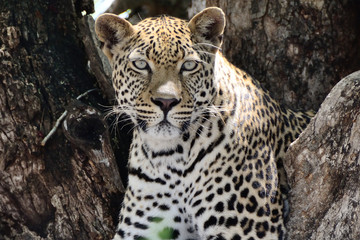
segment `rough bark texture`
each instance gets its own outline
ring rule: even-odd
[[[84,16],[79,22],[79,27],[81,34],[80,34],[84,45],[88,61],[89,61],[89,66],[91,73],[95,76],[102,93],[103,93],[108,100],[114,101],[115,95],[111,80],[112,70],[108,60],[106,56],[102,53],[100,43],[96,38],[95,29],[95,23],[94,19],[90,16]]]
[[[96,86],[96,80],[88,71],[87,60],[83,42],[85,30],[80,28],[84,25],[80,12],[84,10],[88,12],[92,12],[92,1],[33,1],[1,0],[0,5],[0,221],[0,239],[109,239],[113,234],[114,222],[116,222],[123,190],[109,141],[106,125],[95,109],[89,109],[75,104],[69,109],[70,115],[83,124],[78,125],[70,124],[72,119],[68,119],[68,141],[60,127],[53,136],[43,147],[39,144],[65,109],[78,95]],[[98,93],[92,92],[81,100],[98,107],[98,103],[107,104]]]
[[[343,77],[360,68],[360,2],[353,0],[297,0],[293,1],[271,0],[230,0],[226,1],[212,0],[207,0],[205,6],[217,6],[223,9],[226,14],[227,24],[224,37],[223,52],[231,62],[248,72],[262,83],[264,87],[270,91],[275,99],[291,107],[317,110],[321,103],[334,85]],[[199,3],[204,1],[194,1],[189,13],[193,14],[199,11],[198,6],[203,6]]]
[[[289,239],[337,240],[350,239],[360,239],[360,182],[359,178],[360,166],[360,70],[341,80],[326,98],[317,114],[303,134],[292,145],[287,153],[287,161],[285,165],[288,175],[289,182],[291,187],[290,202],[291,209],[287,225],[289,232]]]

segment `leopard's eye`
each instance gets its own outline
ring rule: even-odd
[[[187,61],[182,64],[181,69],[181,70],[186,71],[192,71],[196,69],[198,65],[199,64],[195,61],[191,60],[192,61]]]
[[[132,62],[133,66],[140,70],[145,70],[149,68],[149,67],[148,63],[144,60],[135,60],[133,61]]]

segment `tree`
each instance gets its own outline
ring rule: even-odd
[[[92,1],[27,1],[7,0],[0,3],[0,113],[0,239],[109,239],[112,235],[114,222],[117,221],[117,212],[120,205],[123,188],[111,148],[106,124],[95,108],[84,106],[73,99],[90,89],[95,88],[98,83],[88,69],[88,59],[82,39],[86,40],[86,23],[81,11],[93,12]],[[68,111],[67,125],[63,131],[59,130],[42,147],[41,142],[67,107]],[[100,92],[91,92],[84,97],[87,104],[98,107],[99,103],[109,105]],[[71,142],[65,137],[64,132],[70,137]],[[79,125],[74,119],[81,121]]]
[[[93,3],[89,0],[43,1],[39,0],[30,1],[4,0],[0,2],[0,222],[0,239],[108,239],[112,237],[121,201],[123,189],[121,182],[126,182],[126,162],[129,143],[128,128],[115,135],[108,135],[108,124],[103,118],[105,106],[112,105],[113,95],[109,77],[109,66],[99,53],[99,49],[92,33],[92,18],[82,15],[93,12]],[[281,1],[194,1],[188,11],[194,13],[206,6],[216,5],[224,9],[228,21],[223,49],[224,54],[233,62],[250,73],[264,84],[278,100],[288,105],[307,108],[317,108],[331,88],[340,78],[355,70],[360,68],[359,5],[356,1],[311,1],[303,0],[287,2]],[[57,121],[64,126],[56,130],[54,135],[42,146],[42,142]],[[63,122],[58,120],[66,109],[67,114]],[[93,88],[101,90],[88,92]],[[159,8],[163,14],[165,8]],[[115,158],[111,146],[115,151]]]
[[[308,127],[299,138],[292,145],[287,153],[287,161],[285,165],[289,178],[289,182],[292,189],[290,196],[290,203],[291,209],[287,226],[289,231],[289,239],[312,239],[321,240],[332,239],[336,240],[349,239],[360,239],[360,183],[359,179],[360,159],[360,70],[342,79],[332,90],[323,103],[319,111]]]

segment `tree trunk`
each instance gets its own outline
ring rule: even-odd
[[[99,105],[112,105],[113,91],[109,79],[110,71],[107,61],[101,58],[98,47],[92,34],[92,18],[82,17],[82,12],[92,13],[92,0],[36,1],[1,0],[0,5],[0,228],[0,239],[108,239],[112,237],[122,197],[123,188],[119,172],[124,176],[129,140],[126,128],[118,135],[110,137],[107,131],[108,126],[99,112]],[[264,84],[278,100],[292,106],[316,109],[334,84],[344,75],[360,68],[359,5],[358,1],[310,1],[306,0],[292,1],[229,1],[194,1],[188,12],[196,13],[206,6],[217,5],[225,11],[228,21],[223,51],[231,61],[250,73]],[[63,124],[42,147],[41,143],[65,110],[67,114]],[[322,208],[323,218],[307,223],[325,227],[325,220],[329,218]],[[74,99],[93,88],[99,88],[102,92],[90,92],[78,101]],[[343,121],[344,131],[350,131],[350,116]],[[315,232],[300,229],[306,238]],[[343,180],[337,188],[347,193],[349,188],[344,188]],[[116,146],[116,161],[109,142]],[[291,231],[296,232],[297,225],[289,222]],[[350,195],[349,202],[355,199],[359,202],[358,195]],[[346,145],[341,151],[349,152],[352,148]],[[342,200],[342,194],[335,196],[334,200]],[[356,120],[352,129],[360,128]],[[346,177],[347,172],[338,170]]]
[[[81,15],[82,11],[92,12],[92,1],[33,1],[1,0],[0,5],[0,181],[0,239],[108,239],[112,237],[122,196],[123,189],[107,131],[107,125],[103,121],[97,110],[72,101],[79,95],[97,86],[96,79],[88,72],[88,62],[82,40],[86,40],[85,22]],[[67,106],[68,114],[63,130],[59,129],[42,147],[41,142]],[[99,93],[91,92],[81,100],[94,106],[109,105]],[[101,75],[99,68],[96,75]],[[64,132],[69,139],[65,138]]]
[[[276,1],[264,0],[259,1],[247,0],[230,0],[224,1],[214,0],[200,1],[194,0],[189,12],[192,16],[204,6],[217,6],[223,9],[226,16],[227,24],[224,35],[223,52],[231,62],[247,72],[260,81],[265,88],[271,92],[272,96],[280,102],[294,108],[310,109],[317,110],[324,99],[334,85],[342,78],[360,68],[360,2],[355,0],[314,0]]]
[[[287,225],[289,232],[289,239],[298,240],[308,239],[317,240],[327,240],[360,239],[360,183],[359,179],[360,165],[360,70],[345,78],[336,85],[321,106],[319,111],[303,134],[292,145],[287,153],[287,161],[285,165],[288,175],[289,182],[291,187],[290,202],[291,209]]]

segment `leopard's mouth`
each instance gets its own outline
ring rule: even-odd
[[[179,125],[181,126],[176,126],[166,119],[164,119],[159,123],[156,125],[160,128],[172,128],[172,127],[180,130],[180,132],[184,132],[188,130],[190,123],[190,119],[189,121],[185,121],[181,124]]]
[[[173,126],[167,119],[163,119],[159,124],[158,122],[159,127],[166,127]]]
[[[159,138],[166,139],[179,137],[181,134],[188,130],[190,123],[190,121],[186,121],[181,124],[180,126],[176,126],[169,121],[168,119],[164,119],[160,122],[154,125],[150,126],[148,125],[146,121],[138,119],[137,121],[139,129],[141,129],[142,132],[155,138]]]

